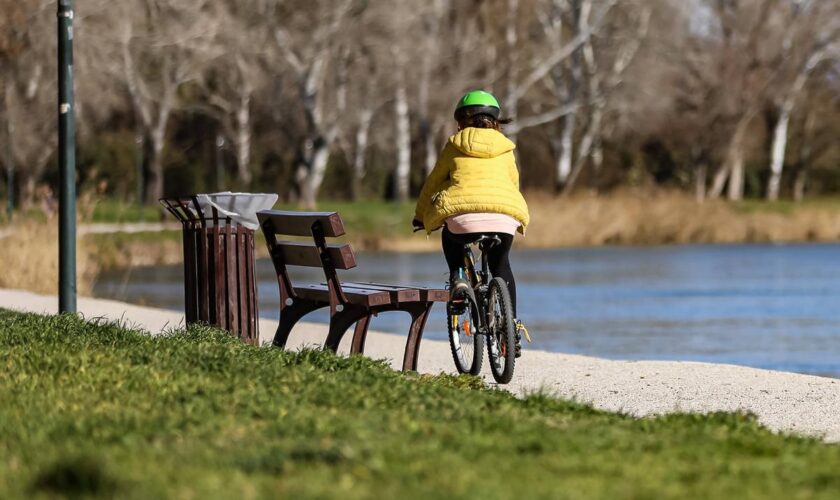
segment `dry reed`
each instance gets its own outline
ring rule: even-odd
[[[840,209],[828,206],[799,206],[787,213],[758,210],[750,212],[739,211],[732,205],[722,200],[708,200],[701,203],[681,193],[666,192],[623,191],[606,195],[581,195],[569,198],[556,198],[548,195],[532,194],[528,198],[532,221],[522,245],[531,247],[588,246],[615,244],[638,245],[702,243],[833,241],[840,240]]]
[[[54,220],[50,222],[22,221],[18,222],[0,240],[0,261],[4,270],[0,274],[0,288],[9,288],[30,290],[34,292],[52,294],[57,293],[58,285],[58,229],[57,224]],[[91,246],[81,238],[77,247],[77,290],[79,294],[89,294],[99,269]]]

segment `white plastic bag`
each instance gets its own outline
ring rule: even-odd
[[[220,220],[228,216],[235,222],[251,230],[256,230],[259,226],[256,213],[262,210],[271,209],[277,201],[279,195],[268,193],[244,193],[221,192],[217,193],[200,194],[196,195],[198,203],[204,213],[204,217],[208,219],[208,225],[212,226],[212,209],[216,207]]]

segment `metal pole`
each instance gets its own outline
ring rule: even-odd
[[[59,121],[59,297],[59,313],[76,313],[76,220],[75,161],[75,111],[73,73],[73,0],[59,0],[57,13],[58,19],[58,87]]]

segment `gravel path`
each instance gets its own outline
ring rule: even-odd
[[[720,364],[658,361],[620,361],[526,349],[518,361],[513,381],[506,388],[519,395],[542,389],[562,397],[589,403],[598,408],[639,416],[676,412],[749,411],[770,429],[813,435],[832,442],[840,442],[840,380],[830,378]],[[154,333],[183,324],[183,315],[175,312],[98,299],[79,298],[78,309],[84,316],[120,319]],[[57,298],[21,291],[0,289],[0,307],[43,313],[55,313],[57,306]],[[366,343],[369,357],[390,359],[394,368],[401,365],[405,336],[371,332]],[[426,373],[453,372],[453,365],[447,342],[427,340],[422,345],[419,370]],[[301,323],[292,335],[290,348],[320,343],[326,337],[326,324]],[[275,321],[261,318],[260,329],[263,342],[269,342],[277,325]],[[351,335],[345,337],[342,351],[347,352]],[[492,381],[489,371],[484,373],[485,380]]]

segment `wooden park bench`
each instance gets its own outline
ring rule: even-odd
[[[292,328],[305,315],[317,309],[330,307],[330,326],[324,347],[336,351],[347,330],[355,324],[350,353],[363,353],[367,333],[372,317],[382,312],[403,311],[412,315],[403,362],[403,370],[416,370],[420,342],[427,318],[434,302],[445,302],[449,299],[447,290],[411,286],[371,283],[341,282],[336,271],[356,268],[355,257],[350,244],[327,244],[326,238],[338,237],[345,234],[343,223],[337,212],[305,212],[268,210],[257,213],[278,278],[280,297],[280,313],[279,324],[272,344],[284,348]],[[297,285],[293,284],[286,266],[322,267],[326,279],[325,283]],[[312,242],[278,240],[278,236],[312,236]]]

